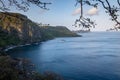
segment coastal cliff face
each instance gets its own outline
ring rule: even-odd
[[[27,16],[17,13],[11,13],[5,12],[1,12],[0,15],[0,50],[3,47],[15,45],[26,44],[32,43],[39,42],[46,40],[52,39],[56,37],[74,37],[78,36],[77,34],[73,33],[65,27],[60,26],[58,27],[46,26],[42,27],[37,24],[29,19],[28,20]]]
[[[25,16],[21,14],[15,13],[0,13],[0,21],[1,19],[0,24],[0,29],[4,32],[8,33],[9,35],[13,35],[18,38],[19,38],[19,40],[23,41],[23,43],[35,42],[40,41],[41,37],[40,32],[41,31],[39,27],[33,22],[30,20]]]

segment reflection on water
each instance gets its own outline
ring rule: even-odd
[[[18,48],[8,51],[9,54],[13,57],[18,57],[29,58],[32,62],[36,64],[37,70],[42,71],[40,72],[47,71],[53,71],[64,76],[65,80],[120,80],[120,32],[95,32],[93,33],[87,33],[81,34],[84,36],[82,37],[63,38],[59,38],[45,42],[42,43],[38,45],[34,45],[23,47]]]

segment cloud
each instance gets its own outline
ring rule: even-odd
[[[77,15],[81,13],[81,8],[77,8],[72,14],[73,16]]]
[[[93,7],[93,9],[92,7],[89,11],[88,9],[87,15],[92,16],[97,15],[99,11],[98,10],[98,9]]]

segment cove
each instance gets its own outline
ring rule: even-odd
[[[13,57],[27,58],[29,59],[35,64],[36,68],[39,72],[50,71],[57,73],[64,77],[65,80],[120,80],[120,32],[92,32],[90,33],[82,33],[82,36],[84,37],[70,37],[58,38],[44,42],[40,44],[26,46],[20,47],[15,48],[8,51],[7,53]]]

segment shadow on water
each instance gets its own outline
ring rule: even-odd
[[[35,54],[37,54],[38,50],[39,52],[42,45],[42,43],[38,43],[40,44],[34,44],[21,47],[17,47],[6,52],[13,57],[18,57],[27,58],[32,57],[33,52]],[[25,55],[24,56],[24,54],[25,54]]]

